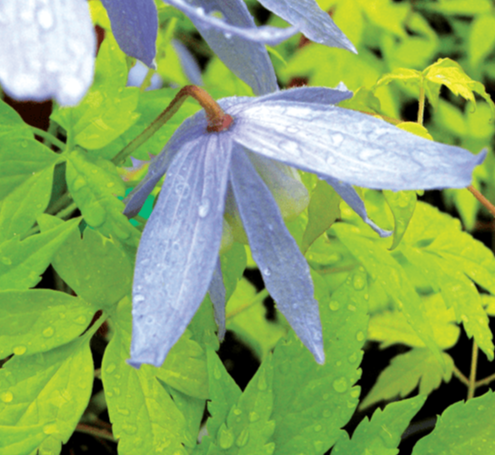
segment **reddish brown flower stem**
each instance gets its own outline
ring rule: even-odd
[[[123,163],[132,153],[149,139],[177,112],[188,97],[191,96],[204,108],[208,123],[206,130],[209,132],[219,132],[229,128],[233,121],[232,117],[224,112],[218,104],[205,90],[193,85],[189,85],[182,88],[169,105],[143,132],[134,139],[115,156],[112,160],[114,164],[119,165]]]
[[[478,201],[495,217],[495,206],[479,191],[472,185],[466,188],[471,192]]]

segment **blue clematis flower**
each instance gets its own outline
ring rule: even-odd
[[[78,103],[92,83],[93,77],[96,40],[87,2],[83,0],[50,1],[42,0],[22,1],[9,0],[0,2],[0,82],[4,91],[10,96],[17,99],[42,101],[53,97],[62,105],[73,105]]]
[[[333,89],[307,87],[283,91],[257,98],[224,98],[217,103],[234,121],[219,132],[210,132],[204,110],[185,121],[150,165],[148,174],[128,198],[125,213],[132,217],[161,177],[167,173],[158,201],[143,233],[137,255],[133,289],[133,331],[130,364],[137,367],[144,363],[160,366],[171,348],[182,334],[208,291],[213,300],[222,333],[224,321],[222,305],[225,296],[218,259],[226,201],[239,213],[255,260],[261,272],[267,289],[299,337],[321,364],[324,360],[318,305],[314,298],[309,268],[296,243],[285,227],[280,211],[269,188],[256,170],[257,157],[269,164],[282,163],[317,174],[331,184],[347,203],[381,235],[388,235],[369,220],[362,202],[352,185],[378,189],[405,190],[410,189],[461,188],[470,185],[473,168],[484,160],[485,152],[476,156],[462,149],[425,140],[378,119],[334,105],[352,95],[342,87]]]

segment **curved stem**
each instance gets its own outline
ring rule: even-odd
[[[424,82],[423,80],[420,86],[419,100],[418,113],[417,123],[421,125],[423,125],[424,119],[425,99],[425,95]]]
[[[466,187],[482,205],[495,217],[495,206],[478,190],[472,185]]]
[[[476,386],[476,374],[478,354],[478,347],[474,339],[473,340],[472,358],[468,389],[467,400],[468,400],[474,397]]]
[[[493,374],[483,379],[476,382],[474,386],[479,387],[487,385],[491,382],[495,380],[495,374]]]
[[[91,435],[97,438],[99,438],[107,440],[113,442],[117,442],[116,440],[111,433],[106,430],[102,429],[99,429],[86,424],[81,424],[81,423],[76,426],[75,432],[76,431],[82,433]]]
[[[234,318],[240,314],[258,303],[262,301],[267,297],[269,296],[269,293],[266,288],[265,288],[257,294],[256,295],[251,301],[244,305],[237,308],[231,312],[226,315],[226,321],[228,321]]]
[[[456,377],[464,384],[469,387],[469,381],[467,377],[454,365],[453,368],[453,372]]]
[[[54,136],[50,133],[33,126],[30,126],[30,128],[33,132],[36,135],[44,139],[54,145],[61,150],[65,150],[66,144],[61,141]]]

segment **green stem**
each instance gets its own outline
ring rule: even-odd
[[[146,129],[119,152],[111,161],[116,165],[120,165],[136,150],[154,135],[179,109],[188,97],[190,96],[197,100],[205,110],[208,123],[206,130],[209,132],[219,132],[229,128],[233,121],[231,116],[224,113],[220,106],[216,103],[206,91],[194,85],[188,85],[181,89],[169,105]]]
[[[495,206],[478,190],[472,185],[466,187],[482,205],[495,217]]]
[[[71,215],[77,208],[77,207],[76,203],[72,203],[67,207],[58,212],[55,216],[59,218],[63,219]]]
[[[474,339],[473,340],[472,358],[468,389],[467,400],[468,400],[474,397],[476,386],[476,374],[478,354],[478,347]]]
[[[111,433],[106,430],[102,429],[98,429],[89,425],[83,424],[78,424],[76,427],[76,431],[82,433],[94,436],[94,437],[104,439],[113,442],[117,442],[116,440]]]
[[[72,200],[72,198],[68,192],[65,192],[47,211],[48,214],[54,214],[58,212],[67,206]]]
[[[31,130],[35,133],[34,134],[44,139],[54,145],[61,150],[64,150],[66,146],[66,144],[65,144],[50,133],[40,129],[33,126],[30,126]]]
[[[424,82],[423,80],[420,86],[419,100],[418,113],[417,123],[421,125],[423,125],[424,119],[425,99],[425,95]]]
[[[251,301],[244,305],[237,308],[226,315],[226,320],[227,322],[231,320],[240,314],[258,303],[262,301],[267,297],[269,296],[269,291],[265,288],[257,294],[256,295]]]
[[[493,374],[483,379],[478,381],[475,383],[476,387],[479,387],[487,385],[491,382],[495,380],[495,374]]]
[[[148,68],[147,72],[139,88],[139,89],[141,93],[145,91],[150,85],[151,83],[151,79],[154,74],[154,70],[152,68]]]
[[[454,365],[453,368],[453,372],[456,377],[464,384],[469,387],[469,381],[467,377]]]

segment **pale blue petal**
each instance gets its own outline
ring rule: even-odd
[[[295,241],[286,228],[277,205],[268,189],[258,174],[244,151],[238,147],[233,150],[230,178],[238,208],[248,237],[253,257],[261,271],[266,288],[275,301],[279,310],[283,313],[294,330],[319,363],[324,363],[324,353],[318,304],[314,297],[314,291],[308,264],[302,255]]]
[[[463,188],[470,185],[473,168],[482,162],[485,156],[484,151],[476,156],[463,149],[430,141],[404,131],[382,120],[354,111],[333,106],[281,101],[262,101],[238,103],[226,110],[235,119],[230,131],[235,141],[254,152],[304,170],[340,180],[348,184],[377,189],[405,190],[418,189]]]
[[[124,201],[126,205],[123,213],[129,218],[136,216],[139,212],[147,198],[153,189],[166,172],[172,160],[184,145],[191,141],[195,142],[203,137],[206,129],[206,124],[204,111],[200,111],[199,113],[184,121],[181,126],[177,129],[160,154],[153,158],[149,166],[147,174],[135,188],[131,192]]]
[[[137,60],[136,63],[129,71],[128,75],[127,86],[131,86],[140,87],[144,80],[148,72],[148,68],[144,64]],[[145,90],[151,90],[158,89],[162,87],[162,80],[159,74],[157,72],[151,76],[150,86]]]
[[[255,94],[260,95],[278,90],[277,82],[273,66],[264,45],[259,42],[247,41],[246,38],[251,39],[263,35],[260,30],[255,28],[254,21],[243,1],[239,0],[226,2],[222,0],[193,0],[190,5],[180,1],[167,1],[182,10],[188,15],[209,45],[218,56],[236,75],[250,86]],[[224,20],[211,16],[212,12],[221,12]],[[182,4],[180,8],[175,4]]]
[[[239,24],[242,26],[233,25],[226,21],[211,14],[212,12],[217,11],[221,12],[225,18],[232,10],[232,14],[237,15],[241,9],[245,9],[245,5],[241,6],[242,0],[232,0],[219,2],[221,0],[190,0],[186,2],[185,0],[162,0],[165,2],[184,12],[195,24],[201,22],[203,28],[210,27],[228,35],[237,36],[255,42],[272,45],[276,45],[289,38],[299,31],[296,27],[292,27],[284,29],[266,26],[255,28]]]
[[[177,40],[173,39],[171,42],[178,56],[183,70],[186,76],[191,83],[198,86],[202,86],[203,82],[201,74],[201,69],[198,63],[195,58],[186,46],[181,42]]]
[[[82,99],[93,80],[96,40],[87,2],[83,0],[54,0],[48,1],[36,0],[28,1],[0,1],[0,82],[4,91],[10,96],[16,99],[41,101],[54,98],[63,106],[75,105]]]
[[[218,258],[217,261],[211,282],[210,281],[209,292],[210,298],[213,304],[215,321],[218,327],[218,337],[221,342],[224,339],[226,331],[225,324],[226,323],[225,316],[226,292],[224,284],[220,261]]]
[[[257,98],[256,102],[263,101],[287,101],[323,104],[336,104],[344,100],[352,98],[353,92],[348,90],[346,86],[342,82],[334,89],[319,87],[299,87],[286,90],[282,90],[275,93],[268,94],[262,97]]]
[[[129,364],[137,368],[144,363],[160,366],[173,346],[183,333],[202,301],[210,284],[218,256],[222,233],[222,224],[231,148],[231,142],[222,134],[206,134],[202,137],[185,144],[171,164],[157,203],[144,230],[137,254],[133,288],[133,331]]]
[[[364,203],[357,193],[355,189],[350,185],[331,177],[322,177],[326,182],[334,188],[334,189],[340,196],[362,219],[366,223],[382,237],[387,237],[393,234],[391,231],[384,230],[377,226],[374,222],[369,219]]]
[[[156,68],[154,61],[156,53],[156,44],[158,25],[158,18],[156,6],[153,0],[101,0],[106,9],[111,22],[112,30],[119,45],[123,52],[130,56],[137,58],[149,67]]]
[[[356,53],[357,52],[354,46],[336,25],[327,12],[322,11],[314,0],[258,0],[262,5],[294,26],[296,26],[306,37],[315,42],[334,47],[346,49]]]

